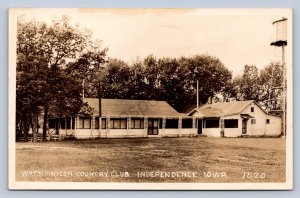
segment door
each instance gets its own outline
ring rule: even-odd
[[[242,134],[246,134],[247,132],[247,119],[243,119],[242,122]]]
[[[159,120],[157,119],[148,119],[148,135],[158,135],[159,129]]]
[[[202,120],[199,119],[197,125],[197,132],[198,134],[202,134]]]

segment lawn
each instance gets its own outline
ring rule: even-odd
[[[281,138],[203,138],[163,138],[117,139],[75,140],[70,140],[58,142],[32,143],[16,143],[16,181],[69,181],[92,182],[285,182],[285,139]]]

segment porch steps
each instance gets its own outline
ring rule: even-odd
[[[241,134],[241,137],[250,138],[252,136],[243,134],[242,136]]]

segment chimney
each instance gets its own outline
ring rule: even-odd
[[[102,111],[101,96],[101,82],[99,81],[98,87],[98,91],[99,105],[99,117],[103,116],[102,115]]]

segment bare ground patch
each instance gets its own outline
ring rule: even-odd
[[[285,182],[285,139],[277,138],[161,138],[146,138],[144,139],[109,139],[87,140],[77,140],[57,142],[35,143],[16,143],[16,179],[19,181],[67,181],[90,182]],[[137,177],[138,172],[185,172],[196,172],[198,177]],[[253,178],[243,178],[243,174],[248,172],[263,173],[267,176],[263,179]],[[204,177],[207,172],[215,173],[215,176],[222,172],[226,172],[226,177]],[[49,173],[72,172],[72,176],[50,175],[44,174]],[[39,171],[45,175],[24,175],[24,171]],[[86,175],[93,172],[102,173],[102,175]],[[107,178],[104,173],[111,174]],[[126,171],[129,175],[125,177]],[[78,176],[77,173],[83,174]]]

